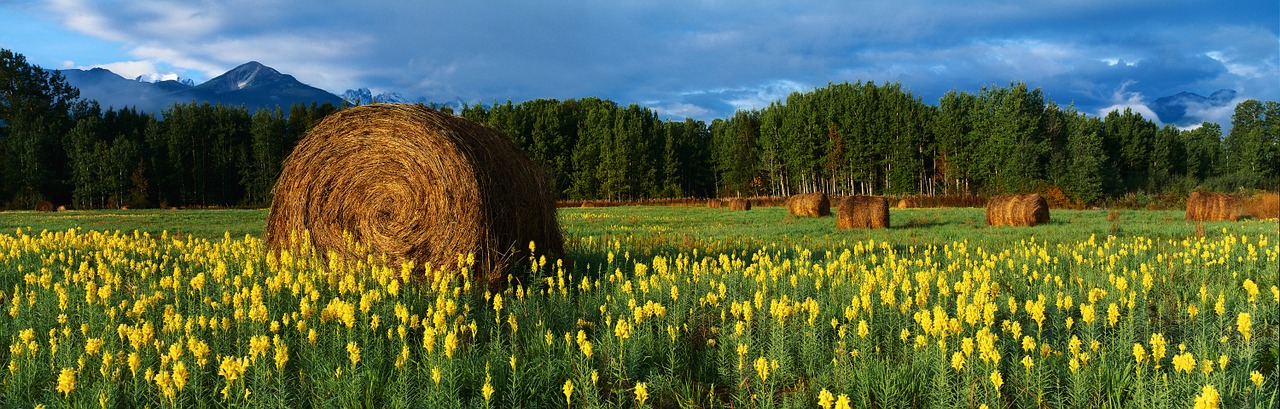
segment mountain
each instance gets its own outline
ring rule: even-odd
[[[1173,95],[1159,98],[1152,102],[1149,106],[1162,123],[1180,126],[1188,126],[1198,124],[1209,118],[1203,117],[1206,111],[1230,106],[1238,94],[1235,90],[1223,89],[1213,93],[1208,97],[1189,92],[1183,92]]]
[[[295,103],[312,103],[341,105],[342,100],[329,92],[301,83],[291,76],[252,60],[200,85],[193,85],[190,80],[167,80],[152,82],[126,79],[106,69],[96,68],[88,70],[71,69],[59,71],[67,78],[67,83],[81,90],[81,98],[96,100],[104,107],[134,107],[145,112],[158,113],[176,103],[187,103],[193,101],[236,106],[244,105],[252,112],[261,108],[272,109],[277,106],[287,108]]]

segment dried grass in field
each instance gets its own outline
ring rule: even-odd
[[[1188,197],[1185,216],[1185,220],[1204,221],[1238,221],[1240,204],[1238,199],[1233,196],[1227,194],[1211,192],[1193,192]]]
[[[1049,207],[1045,199],[1037,194],[1013,194],[996,196],[990,199],[986,207],[986,223],[990,226],[1033,226],[1050,221]]]
[[[274,190],[266,228],[267,246],[272,249],[289,248],[291,234],[307,231],[312,245],[321,252],[332,251],[344,256],[360,256],[344,242],[344,231],[375,253],[385,253],[393,263],[407,261],[452,268],[460,255],[475,254],[474,277],[488,282],[491,287],[505,284],[504,276],[511,264],[530,257],[529,242],[536,242],[537,252],[563,256],[563,241],[557,221],[554,198],[544,171],[532,163],[509,139],[493,129],[419,105],[374,104],[347,109],[329,116],[307,133],[286,160]]]
[[[1249,215],[1257,219],[1273,219],[1280,218],[1280,193],[1274,192],[1261,192],[1256,194],[1242,203],[1244,213]]]
[[[886,198],[878,196],[851,196],[843,198],[839,203],[837,209],[837,228],[842,229],[858,228],[863,229],[877,229],[888,228],[890,224],[888,201]]]
[[[724,201],[719,199],[709,199],[706,203],[706,207],[709,208],[720,208],[724,206]]]
[[[815,193],[799,194],[790,197],[785,201],[790,215],[814,217],[821,217],[830,215],[830,201],[825,193],[819,192]]]
[[[727,200],[727,206],[729,210],[740,210],[745,211],[751,209],[751,201],[747,199],[743,198],[735,198]]]

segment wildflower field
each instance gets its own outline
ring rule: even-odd
[[[9,407],[797,407],[974,407],[1276,407],[1280,328],[1280,224],[1273,220],[1188,224],[1178,211],[1089,211],[1054,211],[1052,223],[1031,228],[984,228],[982,209],[894,209],[891,230],[835,231],[833,219],[789,218],[781,207],[739,212],[687,207],[620,207],[560,210],[569,250],[567,260],[531,259],[505,289],[494,294],[464,279],[473,259],[461,254],[451,266],[384,265],[379,255],[343,260],[300,245],[279,254],[266,253],[260,233],[264,211],[1,213],[0,225],[0,326],[3,406]]]

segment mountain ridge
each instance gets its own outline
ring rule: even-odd
[[[198,85],[181,79],[150,82],[140,81],[142,77],[133,80],[127,79],[104,68],[57,70],[67,78],[67,83],[80,89],[82,98],[96,101],[105,108],[110,107],[118,108],[132,107],[144,112],[159,113],[176,103],[199,102],[228,105],[242,105],[252,112],[262,109],[271,109],[277,106],[287,107],[297,103],[309,104],[313,103],[341,105],[343,100],[332,93],[300,82],[296,78],[255,61],[250,61]]]

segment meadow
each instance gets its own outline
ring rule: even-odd
[[[796,218],[773,206],[738,212],[705,207],[562,208],[559,213],[569,253],[566,261],[531,259],[503,291],[492,293],[463,279],[470,267],[466,254],[446,266],[386,266],[378,256],[341,260],[300,245],[276,255],[263,250],[264,210],[149,210],[0,214],[0,338],[10,343],[0,354],[6,407],[352,407],[875,407],[1277,407],[1280,346],[1280,226],[1275,219],[1188,224],[1180,211],[1054,210],[1052,222],[1031,228],[985,228],[981,209],[893,209],[888,230],[835,230],[833,218]]]

